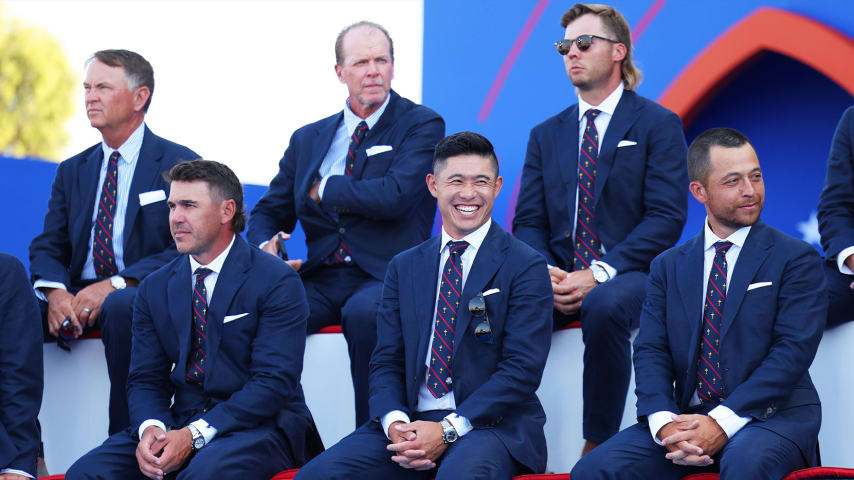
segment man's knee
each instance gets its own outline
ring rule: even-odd
[[[102,335],[108,336],[112,334],[121,334],[129,336],[132,321],[133,311],[133,307],[136,291],[136,287],[128,287],[128,288],[111,292],[105,299],[102,305],[99,320]]]
[[[357,292],[346,302],[342,308],[342,328],[349,338],[360,339],[371,342],[375,342],[376,334],[376,320],[379,307],[381,292],[381,288],[371,286]]]

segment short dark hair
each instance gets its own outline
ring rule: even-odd
[[[337,36],[335,44],[335,56],[337,65],[342,65],[344,55],[343,48],[343,40],[346,34],[351,30],[358,27],[370,27],[378,30],[386,36],[389,44],[389,51],[392,63],[394,63],[394,49],[393,42],[387,30],[379,24],[368,21],[361,21],[350,25],[343,29]]]
[[[498,161],[492,144],[487,138],[479,134],[468,131],[464,131],[447,136],[439,141],[435,149],[432,169],[435,176],[444,166],[448,158],[461,155],[472,154],[489,158],[494,169],[496,178],[498,177],[499,171]]]
[[[154,80],[153,69],[150,63],[143,57],[137,53],[127,50],[116,49],[112,50],[102,50],[94,53],[87,61],[87,66],[94,61],[98,61],[110,67],[120,67],[124,69],[126,79],[128,84],[128,88],[132,91],[141,86],[145,86],[149,89],[150,95],[142,111],[147,112],[150,105],[154,90]]]
[[[693,140],[687,151],[687,167],[690,181],[699,181],[705,185],[711,170],[710,159],[710,151],[712,146],[719,146],[725,148],[737,148],[747,144],[753,146],[749,139],[743,134],[735,129],[723,127],[715,127],[705,131]]]
[[[164,174],[164,178],[170,182],[179,181],[183,182],[204,181],[208,184],[211,193],[221,201],[230,199],[235,201],[235,214],[232,220],[232,229],[234,233],[242,233],[246,223],[246,213],[244,207],[243,190],[240,181],[231,169],[224,164],[215,161],[196,159],[196,160],[178,163],[169,172]]]

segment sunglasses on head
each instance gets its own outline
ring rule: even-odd
[[[555,43],[558,53],[563,56],[569,54],[572,43],[574,42],[580,51],[585,51],[591,47],[594,38],[607,41],[613,43],[620,43],[618,41],[595,35],[581,35],[574,39],[563,39]]]
[[[479,319],[480,321],[476,326],[474,332],[476,338],[480,338],[492,333],[491,327],[486,312],[486,304],[482,293],[479,293],[471,299],[468,305],[469,311],[473,319]]]

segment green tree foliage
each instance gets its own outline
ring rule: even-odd
[[[55,159],[69,138],[64,125],[73,112],[73,92],[76,80],[67,60],[58,44],[49,33],[35,27],[26,25],[5,15],[0,4],[0,152],[18,156],[33,156]]]

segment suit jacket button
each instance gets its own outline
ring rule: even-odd
[[[344,234],[346,231],[347,230],[343,227],[339,228],[338,230],[340,234]]]
[[[570,231],[566,231],[565,233],[565,237],[568,238],[571,236],[571,232]]]

